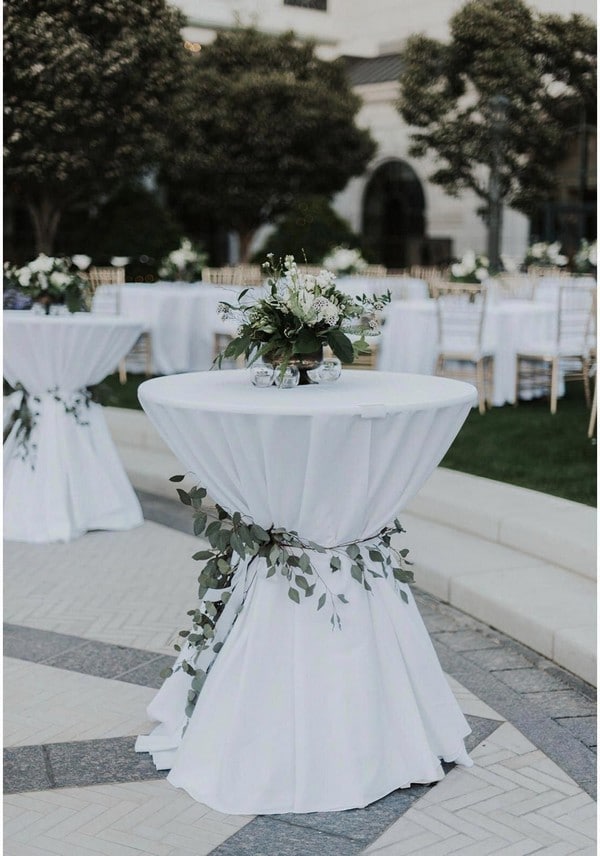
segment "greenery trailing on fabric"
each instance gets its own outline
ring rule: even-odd
[[[21,393],[21,399],[19,405],[13,412],[4,428],[3,435],[3,444],[17,425],[15,452],[20,459],[24,461],[28,459],[30,453],[36,452],[36,445],[31,443],[31,436],[37,422],[38,411],[32,407],[31,403],[39,403],[40,399],[36,396],[30,396],[25,388],[18,382],[13,388],[9,388],[11,393]]]
[[[193,710],[212,662],[205,668],[199,668],[198,661],[199,656],[210,649],[216,657],[225,639],[216,640],[217,624],[230,598],[236,572],[244,567],[247,573],[257,558],[265,559],[267,578],[280,574],[288,581],[288,597],[296,604],[313,597],[317,612],[328,603],[331,609],[330,623],[333,629],[342,629],[338,606],[349,603],[345,595],[334,592],[315,565],[311,556],[330,553],[329,569],[333,575],[342,569],[342,555],[351,560],[350,574],[366,593],[373,591],[369,579],[392,577],[398,583],[411,583],[414,578],[407,559],[408,549],[396,550],[391,544],[392,535],[405,532],[398,519],[367,540],[327,548],[299,536],[297,532],[274,526],[264,529],[238,512],[229,513],[219,504],[206,506],[207,490],[196,485],[189,491],[177,487],[180,502],[192,509],[194,517],[193,530],[195,535],[207,539],[211,548],[197,551],[192,558],[204,564],[198,578],[199,606],[188,612],[192,619],[192,630],[181,630],[179,635],[192,649],[188,658],[182,658],[175,669],[181,669],[192,678],[186,711],[188,718]],[[176,483],[183,482],[185,475],[174,475],[169,481]],[[408,604],[408,595],[399,587],[400,598]],[[173,669],[166,669],[161,674],[166,678],[173,673]],[[242,599],[232,624],[244,605]],[[181,653],[182,647],[179,643],[173,647]],[[377,571],[367,563],[367,559],[376,565]]]
[[[17,393],[21,394],[20,404],[14,409],[3,430],[3,444],[17,425],[15,452],[24,461],[29,459],[31,454],[32,470],[34,467],[34,454],[37,448],[36,444],[32,442],[32,436],[40,412],[31,405],[41,403],[41,397],[37,395],[31,395],[20,382],[11,387],[5,380],[3,392],[5,396]],[[51,396],[57,402],[63,405],[65,413],[72,416],[78,425],[83,426],[90,425],[85,416],[85,411],[89,408],[91,403],[105,403],[108,388],[105,384],[101,383],[93,386],[86,387],[68,394],[62,393],[58,387],[48,389],[45,394]]]

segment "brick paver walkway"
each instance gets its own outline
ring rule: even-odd
[[[361,853],[481,856],[595,854],[595,690],[538,655],[433,598],[416,592],[420,608],[455,694],[473,729],[469,744],[475,767],[467,769],[449,767],[442,783],[395,792],[366,809],[335,813],[250,818],[225,816],[211,810],[167,784],[146,757],[133,753],[134,735],[149,730],[144,708],[160,683],[159,672],[171,658],[173,634],[186,624],[186,613],[195,599],[195,568],[189,557],[199,546],[191,534],[186,510],[156,497],[142,496],[146,517],[155,520],[127,533],[91,533],[70,544],[34,545],[11,543],[5,545],[5,844],[6,856],[155,856],[349,856]]]

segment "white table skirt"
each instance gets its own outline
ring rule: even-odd
[[[346,595],[339,632],[331,629],[326,609],[317,612],[311,600],[295,604],[287,596],[288,582],[279,574],[267,579],[265,560],[255,560],[246,601],[212,666],[184,734],[186,697],[191,679],[180,670],[168,678],[147,711],[159,724],[151,736],[138,738],[137,751],[150,751],[158,768],[170,768],[169,781],[218,811],[245,814],[326,811],[362,807],[395,789],[444,777],[439,758],[470,765],[462,740],[470,730],[451,692],[409,589],[383,578],[373,580],[373,592],[365,592],[349,575],[350,560],[343,554],[341,572],[331,575],[328,554],[314,554],[314,564],[333,591]],[[218,503],[267,527],[275,523],[329,548],[375,535],[413,497],[446,452],[476,397],[473,386],[440,378],[345,371],[338,383],[285,390],[252,388],[246,371],[182,375],[148,381],[140,387],[140,400],[153,423],[183,465]],[[407,592],[409,604],[402,602],[399,589]]]
[[[157,283],[153,284],[127,284],[120,286],[121,317],[140,323],[151,333],[153,371],[158,374],[168,374],[196,370],[210,370],[215,354],[215,336],[220,333],[232,335],[236,330],[236,326],[221,319],[217,313],[218,302],[225,301],[235,303],[241,289],[201,283]],[[98,290],[97,305],[105,304],[107,295],[115,286],[103,286]]]
[[[516,352],[533,341],[552,340],[556,335],[557,311],[553,305],[527,301],[507,300],[489,305],[483,339],[485,348],[490,349],[494,355],[494,386],[492,403],[497,406],[515,402],[515,392]],[[421,301],[407,301],[389,305],[385,311],[385,322],[379,342],[378,368],[383,371],[414,372],[433,374],[435,367],[438,331],[435,300]]]
[[[6,539],[33,542],[68,541],[92,529],[127,529],[142,523],[141,507],[128,480],[111,438],[100,405],[90,402],[86,405],[79,391],[90,385],[98,383],[117,366],[119,360],[131,347],[141,331],[140,325],[120,319],[101,319],[84,313],[67,316],[37,316],[29,312],[4,312],[4,375],[12,387],[21,384],[29,395],[29,407],[37,414],[25,457],[17,423],[13,428],[4,446],[4,535]],[[66,410],[78,401],[76,416]],[[19,405],[21,394],[15,393],[15,406]]]

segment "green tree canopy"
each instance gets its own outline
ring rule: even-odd
[[[303,196],[299,195],[285,214],[278,218],[275,231],[267,237],[262,247],[254,256],[253,261],[263,263],[267,254],[272,252],[276,259],[284,258],[286,254],[292,254],[300,265],[305,258],[308,264],[319,264],[331,249],[337,245],[359,246],[360,239],[355,235],[347,222],[341,218],[331,206],[328,199],[322,196]]]
[[[163,0],[9,0],[4,10],[5,170],[7,192],[27,205],[33,220],[38,251],[51,252],[61,213],[76,201],[115,191],[120,181],[157,163],[165,146],[165,128],[168,124],[169,106],[185,75],[186,53],[179,33],[185,18]]]
[[[512,206],[528,215],[543,200],[551,196],[554,185],[554,169],[565,153],[568,142],[567,129],[596,121],[596,31],[594,23],[580,14],[565,18],[537,13],[520,0],[471,0],[450,20],[450,39],[446,44],[419,34],[409,38],[404,51],[399,110],[407,123],[420,129],[412,135],[411,155],[420,157],[433,152],[438,165],[430,180],[443,187],[451,195],[458,195],[462,189],[472,189],[485,203],[484,212],[489,204],[488,169],[494,156],[494,146],[500,146],[500,185],[502,198]],[[501,133],[492,116],[493,99],[500,95],[508,99],[506,123]]]
[[[376,148],[368,132],[354,125],[360,102],[350,89],[342,64],[317,59],[312,44],[296,42],[293,32],[273,37],[251,28],[222,33],[197,56],[179,112],[181,121],[172,145],[173,156],[164,174],[172,199],[189,211],[211,211],[225,227],[239,231],[244,259],[255,229],[287,210],[297,195],[318,194],[329,196],[343,188],[351,176],[361,174]]]

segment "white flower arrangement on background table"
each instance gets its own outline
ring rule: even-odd
[[[64,304],[70,312],[89,311],[91,307],[91,286],[89,280],[73,269],[72,260],[67,257],[51,257],[41,253],[37,258],[22,267],[14,266],[7,262],[4,266],[4,278],[6,286],[31,299],[32,303],[42,303],[48,311],[51,304]]]
[[[528,247],[524,261],[525,266],[535,266],[562,267],[567,265],[569,259],[562,252],[561,244],[557,241],[552,243],[546,242],[537,242],[532,244]]]
[[[186,238],[182,238],[178,249],[172,251],[162,261],[158,273],[162,280],[191,282],[201,280],[202,270],[206,263],[208,255]]]
[[[459,283],[475,284],[483,282],[489,277],[489,260],[487,256],[477,254],[471,250],[467,250],[460,261],[451,265],[450,272],[451,281]]]
[[[362,273],[367,267],[367,263],[358,249],[353,249],[342,246],[335,246],[323,260],[322,264],[325,269],[330,270],[341,276]]]

